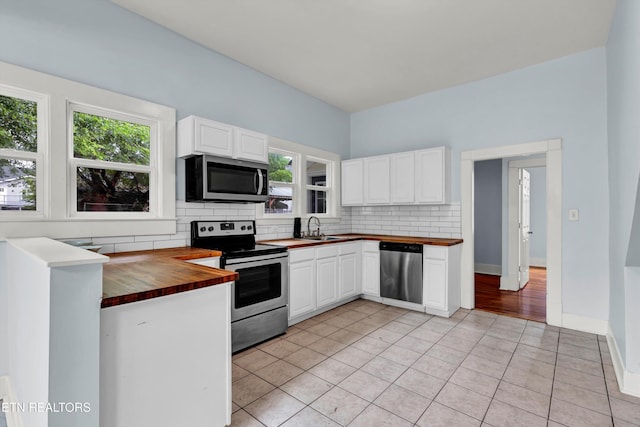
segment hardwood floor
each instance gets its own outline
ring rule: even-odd
[[[515,317],[541,322],[546,322],[546,269],[538,267],[530,267],[530,279],[527,285],[519,291],[503,291],[499,289],[500,276],[481,274],[475,274],[475,308],[478,309]]]

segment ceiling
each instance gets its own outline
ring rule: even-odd
[[[233,59],[348,112],[354,112],[510,71],[596,47],[605,46],[616,0],[113,0],[113,2]]]

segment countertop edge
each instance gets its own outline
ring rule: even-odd
[[[463,243],[463,239],[451,238],[434,238],[410,236],[401,236],[379,235],[352,233],[347,234],[331,234],[331,236],[339,237],[338,239],[314,241],[312,240],[296,242],[295,244],[278,244],[281,246],[285,246],[289,249],[293,249],[309,247],[329,244],[342,243],[353,241],[365,240],[374,241],[402,241],[402,243],[417,244],[436,246],[444,246],[446,247],[458,245]],[[259,243],[276,245],[280,242],[292,241],[295,239],[292,238],[288,239],[272,239],[260,241]]]

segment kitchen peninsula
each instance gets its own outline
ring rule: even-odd
[[[146,426],[165,425],[222,426],[230,423],[231,407],[231,383],[230,284],[237,279],[237,273],[193,264],[188,261],[221,256],[218,251],[188,248],[181,248],[111,254],[109,262],[104,267],[102,308],[100,318],[100,425],[105,427],[127,425]]]

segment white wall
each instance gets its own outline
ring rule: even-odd
[[[502,159],[474,162],[474,247],[475,263],[501,267],[502,262]]]
[[[9,286],[8,297],[8,325],[9,373],[17,401],[27,404],[30,402],[45,403],[49,401],[49,349],[50,287],[49,268],[43,263],[36,262],[30,255],[9,245],[7,249],[8,275]],[[24,426],[33,427],[48,427],[47,412],[25,411],[21,415]]]
[[[8,321],[8,286],[7,255],[7,243],[0,239],[0,377],[9,374]]]
[[[606,92],[606,66],[605,49],[598,48],[509,73],[352,114],[351,125],[351,157],[358,157],[423,148],[428,146],[447,145],[452,148],[452,201],[460,200],[460,152],[468,150],[558,138],[562,139],[563,180],[562,184],[563,210],[578,208],[581,213],[581,222],[568,222],[565,215],[563,222],[562,304],[564,312],[602,320],[609,318],[608,230],[608,201],[607,168],[603,160],[607,158]]]
[[[640,2],[632,0],[618,0],[607,46],[607,66],[609,162],[609,199],[611,215],[609,225],[611,298],[610,303],[610,325],[626,369],[637,374],[640,373],[640,334],[637,326],[640,322],[637,297],[640,284],[629,279],[638,275],[625,272],[627,255],[632,234],[631,230],[634,213],[636,209],[636,192],[640,174],[640,97],[640,79]],[[640,386],[636,392],[640,394]]]

